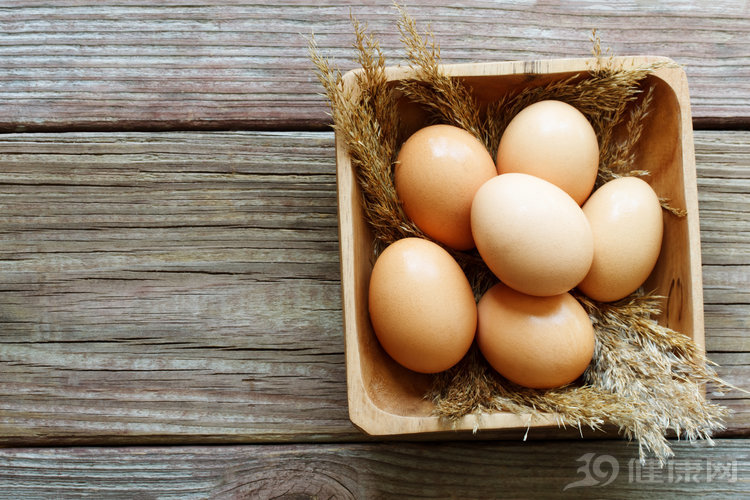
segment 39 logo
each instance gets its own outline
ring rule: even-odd
[[[593,486],[605,486],[613,482],[619,474],[619,464],[615,457],[608,455],[598,455],[594,453],[586,453],[578,458],[576,462],[584,462],[575,472],[583,474],[582,478],[566,485],[562,490],[565,491],[571,488]]]

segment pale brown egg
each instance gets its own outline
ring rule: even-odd
[[[547,297],[535,297],[520,293],[500,283],[488,290],[478,303],[478,327],[477,340],[480,350],[492,367],[509,380],[523,386],[540,389],[558,387],[574,381],[583,373],[592,359],[595,343],[593,326],[583,307],[568,293]]]
[[[530,174],[544,179],[556,185],[565,191],[580,205],[586,200],[593,188],[596,179],[599,161],[599,146],[595,131],[585,116],[574,107],[564,102],[553,100],[545,100],[533,104],[523,109],[510,121],[501,138],[496,157],[498,174],[516,172]]]
[[[470,224],[471,203],[475,193],[484,182],[497,175],[493,159],[483,144],[468,132],[457,127],[446,125],[432,125],[419,130],[404,143],[398,155],[395,171],[395,187],[406,214],[426,235],[454,249],[466,250],[474,247]]]
[[[638,289],[650,275],[659,257],[663,234],[663,219],[661,206],[657,195],[648,183],[636,177],[623,177],[608,182],[595,191],[582,208],[590,223],[594,239],[594,256],[591,268],[585,278],[578,286],[579,290],[594,300],[608,302],[624,298]]]
[[[571,290],[586,276],[593,257],[593,238],[589,224],[581,209],[570,196],[556,186],[542,179],[527,174],[511,173],[500,175],[486,182],[478,191],[473,202],[471,216],[472,229],[477,248],[482,258],[492,272],[507,285],[526,294],[541,296],[556,295]]]
[[[435,243],[419,238],[406,238],[397,241],[386,248],[376,261],[371,276],[369,288],[369,307],[370,317],[376,336],[387,353],[400,364],[414,371],[425,373],[435,373],[448,369],[459,361],[469,349],[475,336],[477,317],[476,303],[470,284],[458,264],[448,252]]]

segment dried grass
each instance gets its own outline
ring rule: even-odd
[[[728,410],[720,405],[706,401],[703,391],[706,384],[712,384],[719,393],[728,387],[719,377],[698,346],[687,336],[658,324],[653,317],[658,314],[662,297],[638,292],[618,302],[610,304],[597,303],[580,294],[575,295],[592,319],[596,334],[596,346],[592,362],[578,383],[549,390],[536,390],[519,386],[505,379],[491,368],[474,346],[459,365],[437,376],[428,396],[434,403],[438,414],[453,422],[469,414],[481,415],[496,411],[506,411],[526,415],[531,419],[552,415],[559,425],[579,428],[603,429],[604,424],[615,424],[627,439],[637,439],[642,459],[651,451],[663,464],[672,454],[666,435],[669,430],[690,440],[710,438],[712,432],[722,429]]]
[[[376,251],[401,238],[411,236],[423,237],[421,230],[407,218],[403,211],[395,190],[392,165],[395,160],[399,126],[395,90],[387,84],[385,72],[385,59],[376,39],[352,16],[355,38],[354,44],[362,70],[356,77],[361,93],[356,95],[352,86],[346,86],[340,71],[321,55],[313,35],[309,40],[309,50],[311,58],[317,69],[317,75],[330,102],[335,133],[343,137],[349,149],[353,168],[363,195],[362,203],[376,241]]]
[[[395,5],[400,15],[399,28],[406,53],[416,77],[395,87],[386,83],[384,57],[376,40],[352,17],[358,61],[363,68],[357,77],[362,94],[356,95],[344,85],[340,72],[321,56],[313,37],[310,41],[310,54],[331,105],[335,131],[346,142],[363,196],[364,211],[375,238],[375,251],[400,238],[410,236],[427,237],[403,214],[393,183],[393,165],[397,154],[400,126],[396,106],[398,91],[427,108],[438,122],[453,124],[469,131],[484,142],[490,152],[496,150],[501,135],[511,118],[529,104],[546,99],[558,99],[577,107],[591,121],[600,143],[600,165],[597,185],[624,175],[647,175],[638,168],[634,152],[653,99],[653,88],[642,88],[646,77],[664,64],[657,63],[626,70],[616,64],[608,49],[603,52],[596,31],[592,36],[594,61],[588,72],[542,86],[511,93],[481,111],[471,91],[460,80],[447,77],[441,72],[439,48],[432,33],[419,34],[416,24],[403,7]],[[666,436],[670,430],[688,439],[710,439],[711,433],[722,428],[727,409],[706,400],[703,391],[707,383],[717,392],[730,387],[717,376],[710,363],[691,339],[656,322],[662,298],[641,291],[613,304],[597,303],[579,294],[575,296],[588,312],[596,330],[596,346],[593,361],[578,383],[545,391],[523,388],[504,379],[488,365],[475,346],[457,366],[436,376],[427,397],[434,402],[437,415],[454,422],[465,416],[507,411],[531,416],[552,415],[559,425],[597,429],[613,423],[626,438],[638,440],[642,461],[650,450],[663,463],[672,453]],[[478,298],[496,280],[475,252],[452,252],[467,274]],[[663,200],[663,206],[677,216],[686,215]],[[624,124],[626,133],[619,137],[615,129]]]
[[[419,34],[414,20],[408,14],[404,8],[396,4],[395,6],[400,15],[398,25],[409,63],[415,74],[415,79],[401,81],[399,88],[408,99],[421,105],[432,113],[434,120],[467,130],[490,148],[489,138],[480,113],[480,108],[471,91],[458,80],[445,75],[440,68],[440,50],[433,33],[427,29],[424,36]]]

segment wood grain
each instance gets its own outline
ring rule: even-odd
[[[267,3],[238,0],[169,0],[164,2],[71,0],[54,2],[7,0],[0,7],[0,131],[60,130],[319,129],[327,127],[326,105],[308,59],[305,36],[314,32],[322,50],[345,70],[353,67],[350,9],[377,34],[390,61],[395,65],[403,57],[390,0],[308,2],[296,0]],[[493,2],[486,0],[467,0],[457,6],[440,6],[428,0],[408,1],[410,13],[424,28],[429,22],[441,45],[443,62],[522,60],[589,56],[591,28],[598,28],[604,43],[617,55],[659,55],[671,57],[686,68],[690,85],[693,116],[698,127],[748,127],[750,121],[750,15],[745,1],[692,2],[688,7],[681,1],[619,2],[615,9],[606,1]]]
[[[150,133],[7,134],[0,137],[0,365],[0,445],[262,442],[326,442],[364,439],[348,420],[340,296],[333,133],[184,132]],[[750,209],[749,132],[696,132],[704,268],[708,356],[721,363],[720,375],[747,389],[750,361],[748,308]],[[709,391],[709,396],[735,409],[725,436],[750,435],[750,398],[738,390],[721,397]]]
[[[509,443],[488,442],[415,444],[409,443],[286,445],[267,445],[208,447],[16,449],[0,450],[0,483],[7,498],[78,498],[89,495],[99,498],[195,499],[200,498],[333,498],[337,499],[416,498],[567,498],[625,498],[651,496],[659,498],[746,498],[750,493],[750,443],[743,440],[718,440],[715,447],[674,443],[676,455],[663,470],[650,461],[642,466],[637,462],[637,446],[613,441]],[[588,487],[576,482],[589,478]]]
[[[124,435],[176,435],[200,441],[206,437],[228,441],[245,434],[265,440],[329,438],[354,434],[347,416],[340,320],[334,181],[330,134],[131,134],[127,135],[3,136],[0,151],[3,191],[0,204],[5,215],[2,224],[2,387],[0,399],[0,434],[3,440],[44,443],[60,434],[108,440]]]

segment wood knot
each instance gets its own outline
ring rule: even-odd
[[[684,298],[684,288],[680,277],[671,279],[669,287],[664,312],[664,316],[666,319],[666,326],[672,328],[681,323],[683,310]]]
[[[301,464],[299,468],[273,460],[250,464],[241,468],[237,467],[227,471],[220,486],[212,492],[212,498],[231,499],[279,499],[290,500],[355,499],[356,482],[351,481],[350,472],[316,470],[310,462]]]

